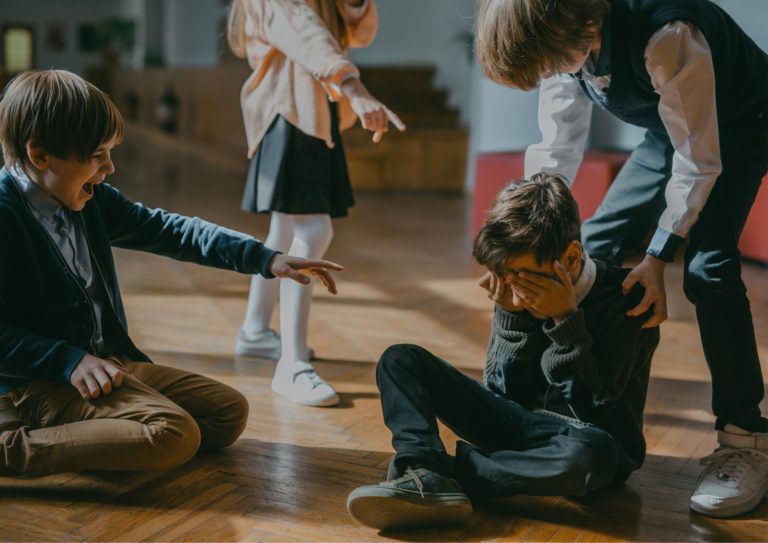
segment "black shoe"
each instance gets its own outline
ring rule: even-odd
[[[360,487],[351,492],[347,501],[347,507],[353,517],[364,525],[380,530],[449,525],[461,523],[472,514],[472,503],[455,480],[423,468],[413,469],[409,467],[403,477],[373,485]]]

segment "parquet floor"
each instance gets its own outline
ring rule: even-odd
[[[316,291],[309,340],[322,360],[316,364],[321,374],[336,386],[343,400],[337,409],[316,409],[298,406],[274,396],[269,389],[273,363],[233,359],[233,340],[243,315],[249,278],[228,272],[206,269],[149,255],[117,251],[117,263],[133,337],[157,362],[201,372],[237,387],[249,397],[252,412],[246,433],[234,446],[220,453],[201,455],[187,465],[166,473],[64,474],[40,479],[0,478],[0,538],[4,540],[216,541],[233,540],[260,541],[471,541],[490,540],[527,541],[768,541],[768,504],[764,502],[754,513],[735,520],[716,521],[688,513],[688,496],[699,470],[698,458],[711,452],[715,442],[709,405],[710,388],[692,310],[682,296],[679,265],[668,271],[671,319],[662,328],[662,342],[654,363],[646,420],[649,455],[646,465],[623,486],[578,499],[517,497],[481,505],[467,526],[451,530],[380,534],[358,525],[346,512],[345,499],[351,488],[382,479],[392,450],[382,421],[373,374],[378,355],[391,343],[421,343],[476,377],[480,375],[491,315],[491,304],[473,283],[480,272],[470,263],[468,200],[449,195],[361,195],[350,217],[336,222],[337,235],[328,256],[348,267],[339,277],[339,297]],[[267,220],[239,211],[242,164],[229,164],[201,152],[186,153],[134,131],[115,155],[118,171],[111,180],[131,197],[145,203],[199,216],[264,237]],[[754,310],[762,360],[768,360],[768,269],[750,265],[744,269]]]

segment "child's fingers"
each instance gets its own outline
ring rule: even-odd
[[[632,289],[640,280],[639,275],[632,270],[627,276],[622,283],[622,288],[624,295],[628,294]]]
[[[98,367],[93,370],[93,377],[97,382],[100,389],[103,394],[107,395],[111,393],[112,389],[112,384],[111,379],[104,367]]]
[[[329,269],[337,271],[343,271],[344,267],[341,265],[334,262],[325,260],[317,259],[307,259],[295,266],[299,269],[314,269],[318,268]]]
[[[625,313],[629,316],[634,317],[639,316],[643,314],[653,305],[654,301],[654,297],[653,293],[648,289],[638,305],[631,309]]]
[[[645,329],[656,327],[658,326],[666,320],[667,320],[667,315],[666,304],[658,303],[654,305],[654,310],[653,314],[641,327]]]
[[[519,296],[527,301],[532,302],[538,299],[538,293],[530,289],[526,286],[517,282],[512,284],[512,287]]]
[[[503,297],[505,284],[497,276],[495,279],[495,284],[494,295],[496,301],[500,301]]]
[[[528,292],[531,295],[537,295],[541,294],[547,290],[547,289],[522,277],[516,277],[512,276],[510,279],[510,283],[516,290]]]
[[[525,283],[530,285],[533,288],[547,289],[552,287],[557,282],[552,279],[551,278],[529,273],[521,272],[518,276],[518,280]]]
[[[483,287],[481,288],[487,289],[492,275],[491,272],[486,272],[477,282],[478,286]]]
[[[122,385],[124,372],[118,369],[113,370],[108,370],[111,380],[113,388],[118,388]]]
[[[335,281],[331,274],[327,270],[321,269],[316,269],[312,271],[322,282],[328,291],[330,293],[335,295],[337,292]]]
[[[283,277],[288,278],[301,284],[306,285],[310,283],[311,279],[307,276],[297,271],[290,267],[286,267],[285,272],[279,276]]]
[[[389,120],[398,130],[402,131],[406,131],[406,126],[399,117],[399,116],[387,108],[385,107],[386,116],[387,116]]]
[[[496,290],[497,280],[498,280],[495,274],[491,273],[488,282],[488,287],[489,291],[493,294]]]

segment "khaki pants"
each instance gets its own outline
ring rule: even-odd
[[[248,412],[248,403],[245,397],[233,388],[206,377],[181,370],[147,363],[127,362],[126,366],[131,373],[125,376],[122,386],[113,390],[111,394],[84,401],[78,391],[67,382],[35,381],[6,394],[28,425],[16,430],[0,433],[0,475],[40,476],[59,472],[89,470],[165,470],[187,462],[199,449],[215,449],[225,447],[234,442],[245,428]]]

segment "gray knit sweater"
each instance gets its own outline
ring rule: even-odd
[[[610,433],[639,468],[645,456],[645,444],[642,432],[642,418],[649,378],[651,358],[659,342],[659,328],[641,329],[649,314],[638,317],[627,317],[626,312],[640,301],[643,293],[641,286],[624,296],[620,285],[629,271],[597,261],[597,275],[594,285],[574,313],[557,325],[551,320],[537,320],[527,312],[512,313],[496,307],[483,381],[492,391],[531,409],[544,409],[569,416],[597,426]]]

